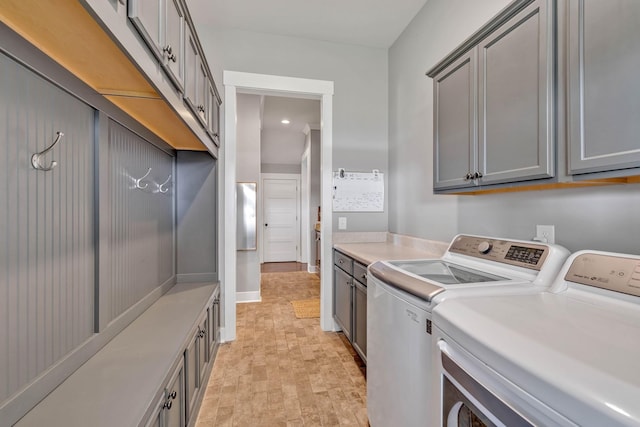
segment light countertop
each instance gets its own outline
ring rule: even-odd
[[[374,262],[382,260],[421,259],[430,258],[438,258],[442,256],[448,247],[448,243],[410,238],[403,236],[391,235],[388,239],[382,242],[348,243],[335,243],[333,247],[343,253],[350,256],[363,264],[368,265]]]

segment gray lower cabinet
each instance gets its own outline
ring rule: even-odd
[[[334,318],[341,327],[344,334],[351,341],[352,307],[352,277],[338,267],[334,265]]]
[[[146,427],[182,427],[186,425],[185,410],[186,405],[185,398],[185,390],[184,365],[181,360],[179,365],[170,379],[167,386],[165,387],[163,395],[156,405],[156,409],[146,425]]]
[[[46,373],[93,336],[95,311],[94,186],[94,160],[95,110],[63,90],[40,77],[4,54],[0,54],[0,196],[0,323],[0,407]],[[37,153],[43,153],[39,158],[31,157]]]
[[[367,346],[367,290],[366,267],[356,262],[354,266],[354,276],[355,282],[353,297],[353,334],[352,345],[366,364]]]
[[[529,2],[515,2],[518,7],[500,21],[498,25],[463,52],[455,52],[429,72],[434,85],[434,190],[467,189],[473,191],[480,186],[555,177],[554,103],[554,15],[549,0],[537,0]]]
[[[214,293],[213,300],[208,310],[209,316],[209,332],[208,336],[209,342],[209,359],[213,360],[220,342],[220,329],[221,321],[220,298],[219,286]]]
[[[349,340],[362,359],[366,362],[366,347],[367,339],[366,331],[367,303],[366,273],[367,267],[341,252],[334,250],[334,301],[333,312],[335,321],[340,325],[344,334]]]
[[[640,45],[638,41],[640,34],[640,2],[627,0],[612,0],[604,2],[596,0],[569,0],[568,21],[568,104],[569,174],[579,174],[635,168],[640,167],[640,145],[638,141],[640,130],[640,82],[637,75],[640,68]]]
[[[199,322],[195,333],[189,343],[184,353],[186,385],[185,384],[187,406],[186,411],[186,420],[189,420],[194,414],[194,406],[197,400],[198,394],[204,382],[209,359],[209,347],[207,343],[208,316],[206,312]]]

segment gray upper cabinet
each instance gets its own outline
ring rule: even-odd
[[[636,167],[640,167],[640,119],[640,83],[637,75],[640,68],[640,45],[638,41],[640,34],[640,2],[631,0],[612,0],[604,2],[595,0],[570,0],[568,18],[568,118],[569,174],[610,171]]]
[[[129,8],[128,13],[130,18],[137,30],[143,38],[153,53],[158,59],[162,60],[162,46],[163,40],[161,19],[163,15],[162,8],[164,0],[130,0],[128,4]]]
[[[181,92],[184,90],[184,32],[185,18],[184,13],[180,4],[177,0],[166,0],[165,11],[166,9],[166,17],[165,40],[163,50],[164,54],[163,59],[167,73],[173,82]]]
[[[196,56],[197,62],[196,85],[196,108],[198,117],[205,128],[208,129],[209,112],[209,81],[206,67],[202,60],[202,55]]]
[[[135,27],[142,37],[152,52],[161,63],[167,75],[179,91],[183,91],[184,79],[184,61],[182,57],[184,49],[184,28],[185,16],[181,4],[176,0],[130,0],[128,14]]]
[[[208,112],[208,131],[217,147],[219,146],[220,132],[219,128],[220,114],[220,101],[212,83],[208,81],[208,94],[207,98]]]
[[[198,45],[193,31],[190,25],[185,25],[185,61],[184,65],[185,85],[184,97],[186,104],[190,107],[194,114],[199,115],[198,104],[198,74],[200,73],[199,62],[199,54]]]
[[[480,67],[478,71],[479,81],[479,163],[480,185],[554,177],[555,168],[555,151],[553,127],[553,86],[553,29],[548,14],[546,0],[534,2],[502,25],[499,29],[480,42],[478,49]]]
[[[468,52],[434,77],[434,189],[463,187],[471,185],[468,174],[475,169],[477,152],[477,130],[476,89],[477,76],[476,71],[476,49]]]
[[[433,78],[434,90],[434,190],[447,190],[474,191],[481,186],[555,177],[555,158],[556,150],[554,134],[555,95],[554,68],[555,45],[552,0],[532,1],[517,1],[430,71],[428,75]]]

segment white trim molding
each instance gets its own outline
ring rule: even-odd
[[[236,171],[236,101],[237,93],[252,93],[264,95],[277,95],[321,100],[321,117],[322,175],[321,182],[323,211],[321,229],[321,256],[323,260],[332,260],[332,203],[331,196],[332,168],[333,104],[334,82],[328,81],[240,72],[224,70],[223,77],[225,98],[224,103],[224,136],[221,151],[221,183],[223,206],[221,210],[221,247],[220,256],[224,325],[222,340],[226,342],[234,340],[236,336],[236,304],[238,296],[236,290],[236,195],[235,191]],[[337,327],[332,317],[332,298],[333,300],[331,262],[323,262],[321,278],[321,304],[320,327],[326,331],[334,331]]]
[[[237,292],[236,295],[236,303],[244,303],[261,302],[261,295],[260,291],[254,291],[250,292]]]

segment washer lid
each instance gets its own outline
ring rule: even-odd
[[[370,273],[378,279],[388,284],[403,290],[424,300],[429,302],[438,294],[444,291],[444,288],[435,284],[402,272],[382,261],[377,261],[368,267]]]
[[[479,283],[510,280],[510,279],[449,262],[438,260],[412,260],[408,261],[388,261],[388,263],[397,268],[414,274],[424,278],[441,284],[454,285],[472,283]]]
[[[433,310],[433,324],[454,341],[497,372],[545,404],[580,425],[609,425],[640,426],[640,368],[640,308],[636,305],[600,296],[593,297],[572,290],[559,294],[544,293],[535,295],[486,297],[445,300]]]

